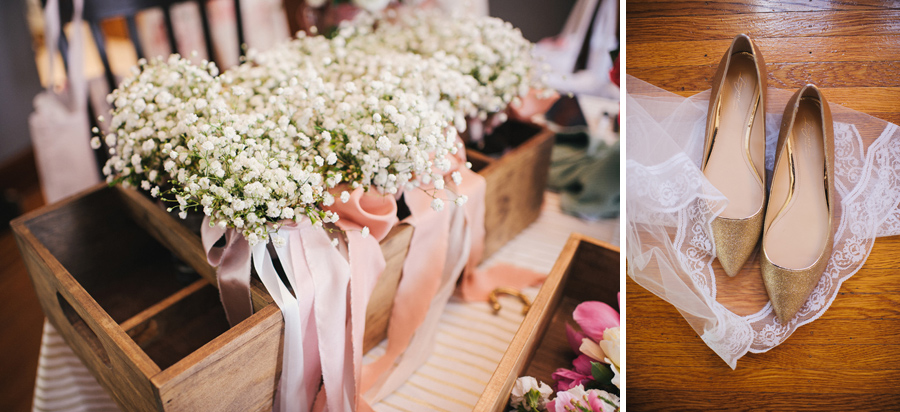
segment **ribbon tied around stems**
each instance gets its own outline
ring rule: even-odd
[[[282,225],[274,235],[283,238],[284,245],[274,248],[284,270],[287,284],[277,275],[267,243],[262,242],[252,247],[236,230],[211,226],[206,218],[202,232],[203,242],[210,263],[218,266],[218,276],[223,303],[232,326],[253,313],[249,298],[250,262],[283,314],[285,325],[282,376],[276,397],[275,411],[307,411],[312,410],[347,411],[356,410],[359,402],[359,388],[366,307],[373,288],[386,265],[379,243],[397,222],[395,198],[355,189],[346,203],[338,202],[327,209],[339,214],[340,219],[336,224],[346,235],[346,257],[333,244],[325,228],[312,224],[307,218]],[[224,234],[227,242],[223,248],[214,248],[215,243]],[[362,227],[369,227],[371,236],[362,236]]]
[[[447,201],[447,210],[439,211],[432,210],[433,186],[405,192],[404,197],[411,214],[404,222],[415,227],[392,310],[387,336],[387,344],[384,355],[363,367],[362,388],[366,402],[360,403],[362,411],[372,411],[369,405],[383,398],[398,388],[426,360],[434,341],[440,316],[456,287],[459,276],[464,276],[458,292],[464,300],[487,301],[491,291],[500,285],[519,288],[540,282],[546,275],[508,265],[500,265],[481,271],[475,269],[483,257],[486,179],[466,167],[465,150],[459,150],[455,156],[450,157],[451,165],[445,176],[460,172],[462,179],[459,185],[454,184],[452,179],[445,179],[450,190],[469,198],[463,206]]]

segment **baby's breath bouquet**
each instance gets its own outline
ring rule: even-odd
[[[452,168],[450,157],[463,149],[456,135],[465,128],[467,116],[486,116],[500,111],[539,84],[531,57],[531,44],[509,24],[493,18],[445,18],[432,11],[391,10],[377,18],[367,14],[340,28],[332,38],[299,34],[297,39],[262,53],[250,51],[245,63],[221,74],[213,63],[193,64],[179,56],[142,62],[108,98],[113,107],[110,132],[101,140],[109,147],[110,158],[103,170],[108,182],[140,187],[172,203],[184,218],[189,210],[201,210],[213,224],[239,230],[251,244],[266,240],[284,222],[308,217],[315,226],[338,221],[339,216],[325,209],[337,200],[347,202],[350,190],[359,188],[393,196],[405,190],[427,190],[434,199],[431,206],[439,211],[447,200],[462,204],[467,199],[445,189],[444,176]],[[448,174],[458,185],[460,173]],[[99,136],[92,142],[95,147],[102,146]]]
[[[177,202],[181,217],[185,217],[188,209],[199,208],[217,224],[239,229],[252,245],[267,238],[266,223],[305,215],[316,221],[327,221],[335,218],[315,207],[327,197],[328,177],[315,167],[307,154],[297,149],[296,132],[290,126],[291,109],[286,103],[286,96],[269,98],[265,110],[255,111],[239,110],[243,91],[222,80],[213,62],[196,66],[176,54],[166,60],[141,61],[134,71],[108,98],[112,105],[111,132],[104,137],[111,156],[104,169],[108,182],[139,186],[154,196]]]
[[[299,38],[269,52],[251,55],[248,70],[281,66],[300,67],[320,75],[319,82],[293,96],[295,105],[303,108],[302,124],[297,124],[305,142],[306,136],[318,135],[323,138],[311,142],[310,148],[326,160],[327,166],[340,170],[352,187],[373,187],[384,193],[395,194],[441,178],[450,167],[447,157],[461,149],[456,143],[456,133],[451,124],[456,110],[452,106],[454,93],[464,92],[472,87],[462,76],[420,56],[388,50],[377,51],[352,48],[340,39],[330,40],[320,36],[308,37],[301,34]]]
[[[386,10],[378,14],[361,13],[354,21],[344,23],[336,35],[361,48],[387,48],[417,54],[439,62],[449,68],[475,80],[475,87],[467,99],[474,107],[465,107],[467,116],[476,116],[484,120],[488,115],[502,112],[509,104],[518,105],[523,97],[533,88],[549,93],[543,85],[539,68],[532,56],[533,45],[523,37],[519,29],[500,19],[484,16],[448,16],[436,9],[397,8]]]
[[[325,75],[313,64],[284,65],[279,58],[297,51],[281,47],[220,76],[212,62],[196,66],[174,54],[167,60],[144,62],[108,97],[113,106],[110,133],[104,138],[112,156],[103,169],[110,183],[139,186],[156,196],[176,202],[183,218],[189,209],[200,209],[217,225],[239,229],[251,244],[267,240],[269,232],[277,229],[280,222],[308,217],[317,225],[336,221],[340,217],[321,208],[336,201],[331,191],[342,183],[391,194],[440,177],[433,169],[448,170],[446,155],[460,150],[446,118],[420,94],[399,89],[388,70],[378,74],[382,84],[362,77]],[[346,190],[339,195],[344,202],[349,196]]]

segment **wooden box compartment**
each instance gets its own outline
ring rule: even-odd
[[[480,412],[494,411],[499,412],[508,410],[509,397],[517,377],[531,376],[552,386],[551,374],[558,368],[570,368],[574,355],[567,341],[565,323],[576,326],[571,314],[579,303],[590,300],[603,302],[618,310],[618,293],[620,289],[619,248],[580,234],[572,234],[537,296],[485,389],[474,410]]]
[[[495,153],[500,157],[495,157],[471,148],[467,148],[467,158],[472,164],[472,170],[485,177],[487,185],[486,200],[484,258],[486,259],[537,219],[540,213],[548,177],[551,155],[555,134],[548,129],[529,124],[510,121],[500,127],[494,134],[505,133],[503,146],[512,148],[508,151]],[[488,147],[487,151],[498,150]]]
[[[215,286],[215,270],[207,264],[200,239],[137,191],[101,185],[85,193],[18,218],[11,225],[46,316],[124,411],[269,410],[280,373],[283,323],[280,311],[255,278],[250,286],[256,313],[230,329]],[[374,346],[386,332],[387,321],[412,229],[401,225],[381,244],[389,265],[378,284],[368,307],[366,348]]]

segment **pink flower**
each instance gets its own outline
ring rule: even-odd
[[[566,328],[567,339],[570,346],[575,353],[581,354],[580,349],[579,349],[583,340],[587,336],[583,333],[578,331],[572,327],[567,323]]]
[[[578,402],[577,398],[569,392],[563,391],[559,391],[556,398],[552,401],[547,403],[547,408],[548,412],[568,412],[572,410],[578,410],[572,404],[573,401]]]
[[[605,303],[594,301],[587,301],[578,305],[573,313],[574,320],[578,323],[585,335],[596,342],[603,340],[603,333],[606,329],[620,326],[620,318],[618,312]]]
[[[581,354],[573,361],[574,371],[582,375],[591,376],[592,364],[591,366],[592,359],[588,356],[584,354]]]
[[[605,401],[601,397],[605,398],[617,404],[618,404],[618,398],[604,391],[598,390],[589,390],[587,393],[588,402],[592,412],[615,412],[616,407]]]
[[[574,387],[588,383],[592,380],[592,376],[590,374],[586,375],[564,368],[559,368],[550,377],[557,382],[557,391],[566,391]]]

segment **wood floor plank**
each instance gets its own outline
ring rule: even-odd
[[[862,294],[849,292],[842,289],[828,310],[830,319],[842,319],[857,320],[880,319],[884,318],[900,320],[900,294],[894,293],[870,293]],[[630,301],[634,302],[640,313],[642,318],[681,318],[677,311],[669,310],[669,305],[662,307],[654,303],[660,298],[648,293],[644,294],[628,295]],[[749,295],[747,297],[758,301],[761,297]],[[861,270],[863,277],[867,273]],[[633,284],[637,289],[641,285]],[[846,282],[852,282],[852,278]]]
[[[829,362],[839,360],[849,369],[863,370],[874,369],[900,370],[900,357],[896,356],[900,348],[883,349],[881,344],[808,344],[792,342],[793,351],[775,350],[764,353],[747,355],[738,362],[739,368],[771,368],[772,366],[789,369],[801,369],[834,368]],[[688,344],[673,342],[650,347],[646,345],[636,345],[628,348],[628,367],[683,365],[682,363],[673,363],[672,359],[683,357],[692,359],[690,366],[716,368],[724,366],[723,362],[705,345]]]
[[[861,63],[877,61],[900,61],[900,37],[896,32],[890,35],[872,35],[817,37],[797,37],[779,38],[764,36],[752,36],[763,56],[767,64],[782,63],[856,62]],[[734,36],[742,32],[733,30],[728,36],[712,40],[701,37],[693,37],[685,40],[667,41],[657,37],[649,37],[645,40],[629,39],[627,43],[627,71],[633,68],[701,65],[708,66],[718,64]]]
[[[11,411],[26,411],[31,409],[33,387],[36,374],[44,317],[11,231],[0,232],[0,332],[0,369],[5,375],[0,390],[0,409]]]
[[[900,355],[900,318],[833,319],[829,317],[828,319],[821,319],[798,328],[786,342],[771,352],[778,352],[787,356],[796,356],[802,352],[795,345],[809,344],[814,345],[847,345],[890,346],[889,354]],[[655,318],[649,317],[637,317],[626,324],[638,330],[629,330],[628,337],[629,344],[634,344],[637,348],[639,343],[651,343],[664,337],[664,344],[685,343],[696,343],[700,340],[698,336],[681,317]],[[739,360],[739,365],[746,360],[758,359],[761,355],[753,354]],[[858,368],[858,365],[847,365],[848,368]],[[773,363],[772,367],[781,367],[781,364]],[[830,341],[821,340],[826,336]]]
[[[706,1],[702,0],[638,0],[628,2],[627,18],[712,15],[762,13],[797,12],[840,10],[888,10],[900,8],[900,4],[893,2],[872,2],[817,0],[784,2],[745,2],[725,0]]]
[[[753,391],[739,392],[725,392],[692,385],[689,390],[666,390],[666,397],[648,397],[628,396],[628,409],[657,411],[674,409],[688,411],[753,412],[763,410],[781,411],[816,410],[822,405],[832,405],[835,410],[859,411],[864,410],[899,410],[900,406],[896,392],[866,394],[862,396],[853,392],[826,392],[815,394],[776,392],[769,392],[777,388],[757,388]],[[760,404],[765,404],[761,409]]]
[[[861,395],[892,393],[900,386],[900,373],[896,370],[872,370],[862,371],[837,368],[838,361],[834,360],[832,369],[783,369],[761,368],[739,368],[733,371],[726,367],[717,369],[694,367],[680,367],[646,366],[630,372],[629,380],[634,379],[635,385],[629,387],[628,395],[632,395],[631,389],[651,391],[666,391],[671,388],[685,387],[686,379],[690,379],[690,387],[715,388],[720,392],[757,391],[777,389],[781,392],[797,394],[817,394],[826,393],[837,384],[845,388],[852,388],[854,393]],[[802,375],[804,379],[796,379],[797,375]],[[835,369],[841,370],[838,376]]]
[[[842,87],[900,87],[900,61],[882,62],[843,62],[777,63],[768,63],[766,67],[768,74],[767,80],[770,87],[793,89],[812,82],[819,87],[829,88]],[[641,79],[652,79],[655,85],[668,89],[700,90],[704,87],[709,88],[718,65],[706,65],[704,66],[673,66],[664,71],[654,67],[643,67],[631,69],[628,74]]]
[[[865,113],[876,112],[897,113],[900,109],[900,87],[838,87],[836,88],[822,88],[823,93],[830,103],[841,105],[847,108]],[[685,90],[672,91],[676,94],[686,97],[688,97],[709,89],[709,86],[705,89]],[[651,83],[653,81],[642,79]]]
[[[636,17],[627,19],[626,43],[631,44],[632,39],[649,38],[658,41],[682,41],[700,38],[711,39],[731,39],[736,33],[744,33],[754,37],[822,37],[897,34],[900,30],[900,10],[843,10],[839,11],[828,10],[811,12],[755,13],[750,18],[746,15],[725,14],[719,15],[699,15],[654,17],[650,18]]]

